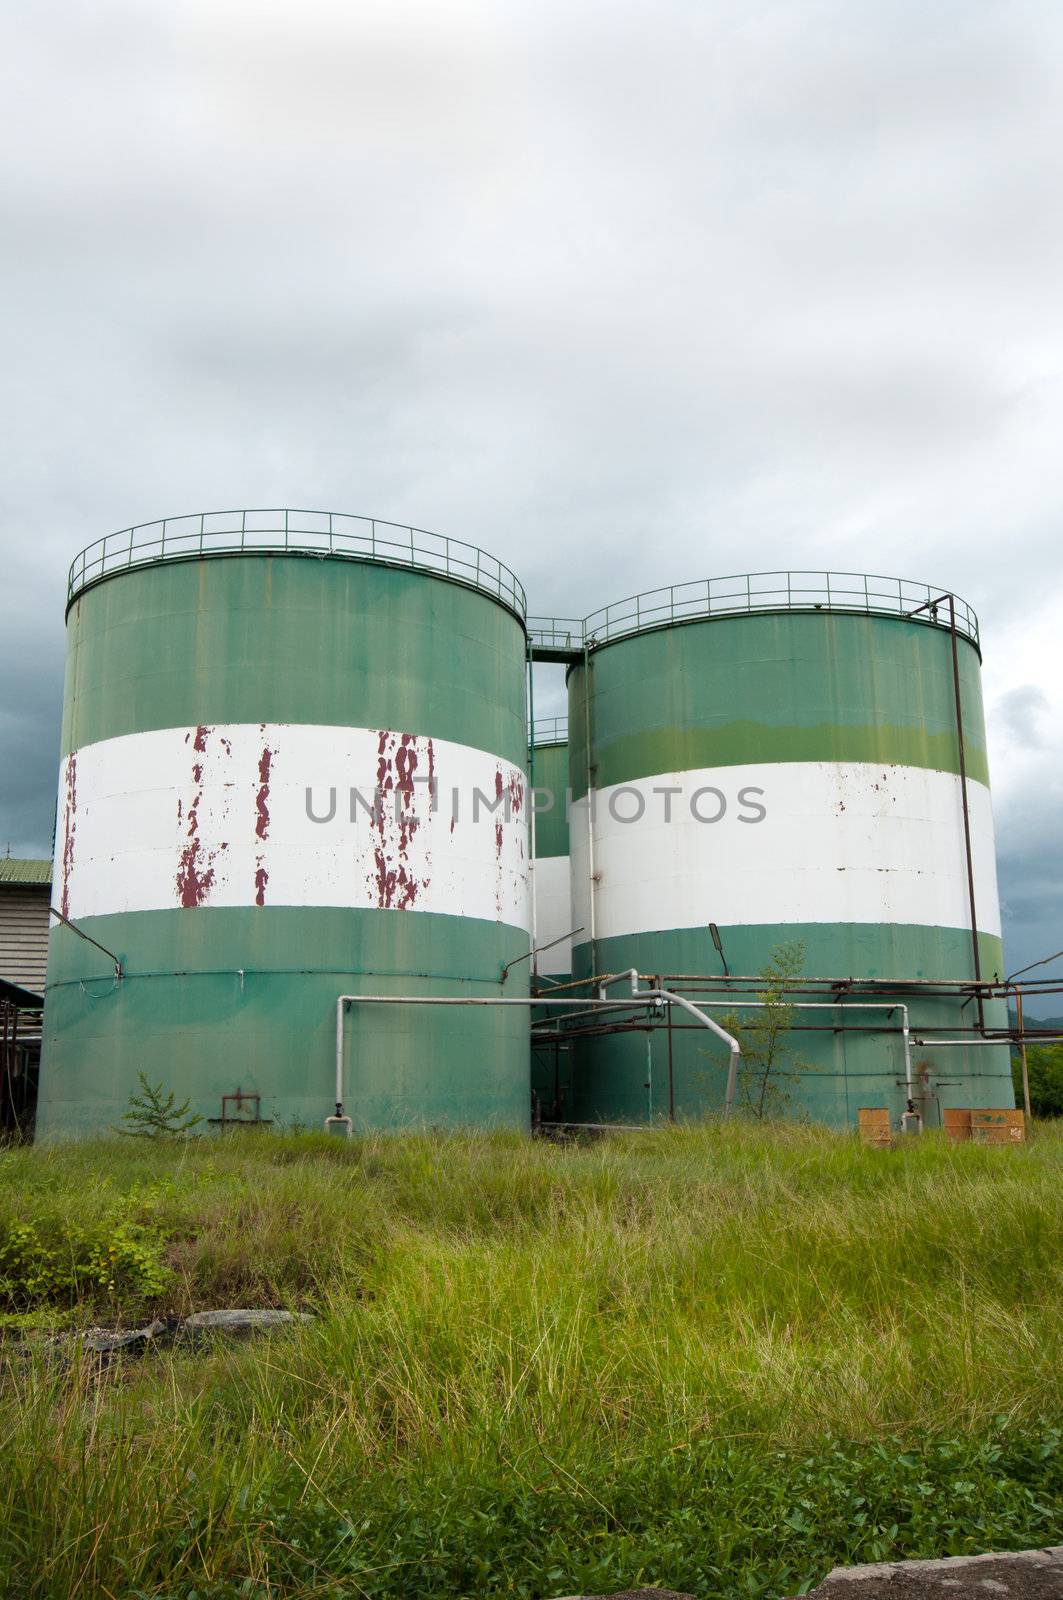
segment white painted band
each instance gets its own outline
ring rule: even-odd
[[[746,765],[659,775],[597,791],[594,816],[595,910],[597,937],[699,926],[806,923],[889,923],[970,928],[970,917],[960,780],[952,774],[917,767],[863,763],[787,763]],[[978,923],[984,933],[999,934],[1000,924],[990,792],[985,785],[969,781],[968,790]],[[590,927],[588,863],[588,799],[572,806],[573,923]],[[676,788],[670,799],[657,791]]]
[[[537,962],[537,970],[547,975],[571,974],[572,968],[572,939],[568,937],[573,929],[570,860],[568,856],[539,857],[533,864],[536,889],[537,923],[537,942],[541,950]]]
[[[388,730],[309,725],[236,724],[159,730],[109,739],[83,747],[61,765],[55,877],[56,905],[72,919],[124,912],[202,906],[326,906],[434,912],[528,928],[527,829],[524,776],[519,769],[484,751],[456,743]],[[438,803],[431,805],[429,779]]]

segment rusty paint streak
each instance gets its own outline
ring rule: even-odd
[[[180,905],[184,908],[197,908],[203,904],[215,879],[214,861],[219,852],[208,852],[199,837],[199,807],[202,799],[203,763],[196,760],[193,764],[192,773],[196,791],[188,810],[186,836],[188,841],[181,853],[176,880],[176,886]],[[197,754],[205,754],[209,729],[201,724],[196,730],[193,749]],[[178,799],[178,821],[182,816],[182,802]],[[221,852],[227,848],[227,842],[220,846]]]
[[[77,752],[72,752],[68,758],[65,779],[64,836],[61,872],[62,878],[60,909],[64,916],[69,916],[69,885],[74,863],[74,844],[76,829],[76,815],[77,795],[76,790],[77,768]]]
[[[378,907],[382,909],[391,908],[397,881],[397,872],[390,865],[382,847],[376,847],[374,854],[375,860]]]
[[[268,881],[268,871],[259,857],[256,865],[255,882],[256,889],[255,902],[257,906],[265,906],[265,892]]]
[[[189,829],[190,841],[182,851],[177,878],[177,886],[181,907],[194,908],[202,905],[215,879],[215,874],[212,859],[204,849],[196,831],[198,824],[197,811],[198,800],[189,808]]]
[[[420,764],[416,736],[408,733],[393,734],[388,730],[380,730],[378,735],[377,800],[372,821],[380,839],[374,851],[374,872],[370,874],[370,882],[375,881],[377,904],[382,909],[409,910],[429,880],[420,881],[409,866],[409,847],[423,820],[414,813],[415,775]],[[428,740],[427,756],[430,787],[434,777],[434,748]],[[385,804],[387,796],[394,796],[394,807]]]
[[[257,837],[263,840],[267,837],[270,819],[268,804],[269,799],[272,752],[268,746],[263,748],[258,764],[259,786],[256,798],[256,818],[255,829]]]

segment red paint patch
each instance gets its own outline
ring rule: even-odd
[[[181,853],[176,879],[176,888],[180,905],[184,908],[196,908],[203,904],[215,879],[214,862],[218,853],[228,848],[224,842],[215,853],[207,851],[199,837],[199,807],[202,799],[203,765],[199,760],[193,763],[192,776],[197,790],[188,809],[186,835],[188,842]],[[205,753],[209,728],[201,725],[197,729],[192,749],[199,755]],[[178,800],[178,820],[182,818],[182,805]]]
[[[414,809],[416,789],[415,778],[420,762],[416,736],[406,733],[395,734],[385,729],[378,733],[377,792],[373,823],[380,839],[374,851],[375,871],[369,880],[375,884],[377,905],[383,909],[409,909],[428,880],[418,880],[409,863],[409,846],[422,824]],[[430,784],[434,776],[434,754],[429,740],[427,754]],[[385,803],[388,797],[394,799],[391,807]]]
[[[375,851],[376,879],[378,903],[379,908],[384,909],[391,908],[397,881],[397,871],[391,867],[383,850],[378,847]]]
[[[257,863],[255,877],[255,902],[257,906],[265,906],[265,892],[268,881],[268,872],[260,858]]]
[[[258,766],[259,786],[256,798],[256,819],[255,830],[258,838],[263,840],[267,837],[270,819],[268,804],[269,797],[272,751],[267,747],[262,750]]]
[[[60,910],[64,916],[69,916],[69,884],[74,862],[74,846],[76,827],[76,794],[77,760],[76,752],[71,752],[67,761],[65,780],[64,823],[64,839],[61,869],[61,887]]]
[[[202,864],[200,858],[202,847],[199,838],[193,838],[182,853],[177,878],[177,885],[180,903],[183,908],[194,908],[202,906],[215,877],[213,865],[206,864],[206,852]]]

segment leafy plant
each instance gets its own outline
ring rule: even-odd
[[[1034,1116],[1048,1118],[1063,1117],[1063,1044],[1047,1044],[1027,1048],[1027,1058],[1032,1112]],[[1017,1053],[1012,1058],[1013,1080],[1017,1105],[1023,1106],[1023,1092],[1021,1059]]]
[[[71,1306],[80,1300],[137,1301],[155,1299],[168,1287],[172,1275],[163,1258],[163,1239],[152,1229],[119,1215],[93,1225],[80,1225],[69,1221],[57,1227],[46,1220],[0,1222],[0,1305],[13,1312],[24,1312],[37,1307],[57,1304]]]
[[[756,994],[764,1009],[728,1015],[723,1025],[738,1038],[742,1048],[738,1077],[738,1106],[749,1116],[761,1120],[790,1114],[794,1089],[807,1065],[796,1056],[787,1040],[796,1014],[793,1006],[786,999],[790,982],[800,975],[804,963],[805,947],[801,941],[787,941],[775,947],[760,974],[764,985]]]
[[[170,1138],[181,1137],[203,1121],[202,1115],[191,1111],[191,1102],[188,1098],[180,1105],[176,1105],[175,1094],[172,1090],[164,1096],[164,1085],[161,1080],[157,1085],[151,1085],[143,1071],[137,1073],[142,1093],[132,1092],[129,1098],[129,1108],[120,1119],[129,1126],[116,1128],[117,1132],[127,1137]]]

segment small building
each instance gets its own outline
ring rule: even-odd
[[[26,1133],[32,1125],[41,1047],[41,1020],[47,961],[52,862],[48,860],[0,857],[0,1124],[7,1132]]]

